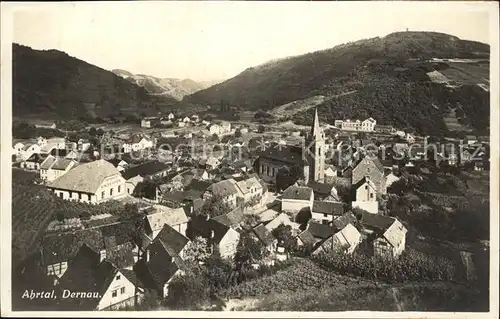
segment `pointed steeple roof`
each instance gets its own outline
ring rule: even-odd
[[[313,124],[311,128],[311,137],[319,136],[321,135],[321,131],[320,126],[317,109],[316,107],[315,111],[315,115]]]

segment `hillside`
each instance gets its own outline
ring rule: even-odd
[[[35,50],[25,46],[13,44],[13,116],[19,118],[56,119],[81,118],[90,119],[130,115],[155,114],[160,110],[174,105],[178,102],[169,97],[157,96],[151,96],[145,89],[122,78],[109,71],[100,68],[56,50]]]
[[[185,96],[207,88],[211,86],[211,82],[196,82],[190,79],[160,78],[142,74],[133,74],[125,70],[120,69],[116,69],[111,71],[121,77],[133,83],[146,89],[147,92],[151,94],[169,96],[180,101]]]
[[[447,130],[442,118],[460,103],[464,113],[462,124],[478,129],[486,129],[489,122],[489,48],[487,44],[463,40],[447,34],[428,32],[397,32],[382,38],[373,38],[340,45],[334,48],[274,61],[247,69],[235,77],[210,88],[196,92],[184,99],[193,103],[213,105],[224,104],[247,110],[271,109],[295,101],[321,95],[326,97],[326,102],[318,106],[320,114],[324,121],[359,116],[372,116],[380,123],[401,126],[410,126],[421,132],[433,133],[437,130]],[[292,117],[298,124],[307,124],[311,117],[299,112]],[[433,71],[443,71],[445,80],[438,81],[430,76]],[[333,99],[329,97],[356,90],[355,94],[343,95]],[[448,62],[450,58],[467,59]]]

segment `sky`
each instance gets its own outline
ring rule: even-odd
[[[378,36],[382,37],[396,31],[433,31],[451,34],[463,39],[479,41],[489,43],[489,24],[487,6],[476,3],[435,2],[431,3],[395,2],[247,2],[162,2],[147,1],[143,2],[81,3],[57,3],[41,5],[23,5],[14,15],[13,42],[29,46],[35,49],[56,49],[105,69],[123,69],[138,74],[146,74],[164,78],[188,78],[198,81],[222,80],[232,77],[246,69],[273,59],[302,54],[332,47],[344,43]]]

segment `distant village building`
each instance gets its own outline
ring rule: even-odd
[[[141,127],[144,128],[151,128],[160,123],[160,119],[156,117],[146,117],[141,120]]]
[[[361,218],[361,222],[370,238],[373,246],[373,252],[375,256],[389,258],[397,258],[405,250],[407,230],[398,219],[391,217],[379,215],[377,214],[363,213]]]
[[[290,169],[294,167],[300,168],[304,174],[304,180],[306,184],[310,181],[324,182],[325,174],[325,165],[326,143],[324,133],[320,126],[318,115],[316,109],[314,121],[309,134],[305,139],[305,148],[289,145],[281,145],[278,147],[269,146],[260,153],[257,162],[257,166],[259,175],[265,182],[275,183],[277,174],[280,168],[287,167]]]
[[[173,121],[175,119],[175,115],[173,113],[169,113],[168,118],[169,120]]]
[[[286,189],[283,193],[282,198],[282,211],[296,214],[302,210],[306,208],[311,210],[313,205],[314,199],[314,193],[312,189],[308,187],[305,187],[292,185]]]
[[[47,185],[47,188],[53,191],[59,198],[70,200],[76,200],[80,202],[98,203],[114,199],[118,199],[125,196],[125,180],[117,169],[110,163],[103,159],[79,165]]]
[[[154,147],[154,143],[153,139],[145,135],[139,136],[141,135],[133,135],[132,137],[125,142],[122,145],[124,153],[128,153],[135,152],[147,149],[150,149]]]
[[[365,210],[373,214],[378,214],[378,209],[377,192],[375,184],[371,181],[369,176],[365,176],[364,178],[359,181],[355,184],[353,184],[353,188],[355,191],[355,201],[352,202],[352,208],[357,207]]]
[[[336,127],[346,131],[358,131],[371,132],[375,131],[376,121],[376,120],[371,117],[363,121],[357,120],[335,120],[334,125]]]

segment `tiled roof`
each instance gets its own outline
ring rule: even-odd
[[[380,231],[384,231],[388,228],[395,222],[394,218],[377,214],[374,214],[366,212],[362,212],[361,223],[366,227],[374,229]]]
[[[119,171],[110,163],[102,159],[99,160],[79,165],[69,171],[49,184],[47,187],[52,188],[70,190],[91,193],[95,193],[102,183],[105,178],[119,174]]]
[[[285,163],[295,165],[300,165],[301,168],[308,161],[303,158],[303,151],[302,147],[292,146],[276,145],[272,145],[267,147],[264,151],[260,152],[259,157],[262,158],[281,163]]]
[[[60,158],[56,160],[56,162],[52,165],[51,169],[58,170],[66,170],[70,164],[74,163],[74,161],[70,159],[62,158]]]
[[[231,181],[227,180],[222,180],[222,181],[212,184],[209,188],[214,195],[216,196],[225,197],[238,194],[238,190],[235,185]]]
[[[333,235],[335,232],[335,228],[329,225],[320,224],[311,220],[308,224],[307,229],[315,238],[326,239]]]
[[[290,227],[295,228],[299,225],[298,224],[292,221],[289,216],[285,213],[281,213],[273,219],[268,223],[264,226],[270,231],[271,231],[275,229],[282,224],[286,226],[292,226]]]
[[[133,177],[138,176],[146,177],[168,169],[169,165],[165,163],[157,161],[152,161],[130,167],[121,172],[122,176],[127,180]]]
[[[301,241],[306,245],[311,245],[317,244],[315,243],[319,241],[312,235],[312,233],[307,229],[298,235],[298,236]]]
[[[321,201],[315,200],[313,203],[312,212],[315,213],[334,215],[342,215],[344,212],[344,204],[341,202]]]
[[[298,186],[292,185],[285,190],[282,197],[283,199],[304,200],[309,200],[311,197],[312,189],[308,187]]]
[[[164,224],[162,229],[155,239],[154,241],[161,241],[163,245],[167,248],[172,250],[175,254],[179,254],[189,241],[190,240],[167,224]]]
[[[280,214],[279,212],[273,209],[267,209],[258,215],[260,221],[265,223],[266,222],[272,221],[274,219]]]
[[[41,164],[48,156],[47,154],[35,154],[37,153],[33,154],[25,161],[28,162],[32,162]]]
[[[47,170],[53,165],[56,160],[56,158],[52,156],[48,156],[42,163],[40,167],[40,169]]]
[[[152,230],[162,229],[165,224],[172,226],[174,226],[188,222],[188,218],[182,208],[172,208],[161,205],[153,205],[152,208],[151,213],[147,215],[147,219],[149,223]]]
[[[357,220],[357,218],[350,212],[336,218],[333,222],[333,226],[334,226],[339,230],[343,229],[348,224],[352,224],[356,222]]]
[[[228,227],[232,227],[234,228],[239,226],[243,221],[244,217],[244,213],[242,208],[241,207],[237,207],[237,208],[231,211],[226,214],[213,217],[213,221],[214,220]]]

